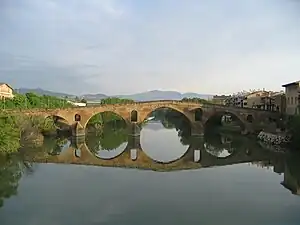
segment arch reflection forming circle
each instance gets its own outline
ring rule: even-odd
[[[154,123],[150,123],[143,127],[140,137],[141,139],[141,146],[145,154],[150,158],[156,162],[161,163],[171,163],[178,160],[184,156],[188,149],[188,146],[181,145],[176,129],[166,129],[161,123],[157,122],[152,122]]]

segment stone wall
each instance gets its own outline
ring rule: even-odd
[[[281,134],[274,134],[262,131],[258,134],[257,138],[261,141],[265,143],[267,143],[273,145],[279,145],[286,144],[288,143],[290,139],[287,135]]]

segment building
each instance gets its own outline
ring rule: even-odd
[[[284,93],[280,92],[267,91],[263,90],[258,90],[260,91],[244,92],[240,93],[231,97],[226,100],[226,105],[231,105],[235,107],[251,108],[255,108],[264,110],[275,111],[279,111],[283,113],[285,112],[286,105],[285,102],[285,97]]]
[[[216,95],[214,96],[213,97],[212,102],[215,104],[219,104],[224,105],[226,104],[226,100],[232,97],[229,95],[230,96],[224,95]]]
[[[245,97],[244,104],[245,107],[250,108],[254,108],[265,109],[265,104],[267,103],[266,98],[269,96],[270,92],[263,90],[259,90],[261,91],[256,91],[248,93]]]
[[[66,101],[69,103],[75,106],[84,107],[88,106],[87,105],[87,103],[82,102],[78,102]]]
[[[270,96],[274,99],[273,100],[275,106],[275,110],[280,112],[281,113],[285,114],[286,112],[286,96],[284,92],[276,92],[278,93],[274,93]]]
[[[236,94],[238,95],[233,95],[230,97],[226,99],[225,100],[225,105],[229,106],[240,107],[244,107],[245,103],[246,95],[244,94]],[[247,103],[246,104],[247,106]]]
[[[299,96],[300,90],[299,85],[300,81],[296,81],[294,82],[282,85],[285,89],[286,103],[286,114],[290,115],[299,114]]]
[[[14,97],[13,92],[13,88],[9,85],[5,83],[0,83],[0,99],[8,98],[12,98]]]

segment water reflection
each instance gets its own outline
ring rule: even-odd
[[[237,219],[238,216],[232,216],[232,212],[244,215],[251,213],[252,224],[260,224],[256,221],[267,221],[276,222],[279,218],[272,220],[272,216],[255,219],[263,212],[267,215],[274,211],[286,218],[283,211],[291,213],[291,209],[283,209],[283,204],[292,206],[293,213],[300,204],[291,193],[297,196],[300,192],[300,155],[277,153],[263,149],[254,141],[243,136],[227,133],[207,133],[202,137],[192,137],[178,127],[173,127],[168,122],[168,129],[158,121],[143,125],[140,137],[130,136],[123,128],[106,129],[101,133],[89,133],[85,140],[62,138],[44,140],[44,145],[38,148],[23,148],[20,154],[6,158],[0,158],[0,204],[4,205],[0,210],[1,224],[21,224],[30,224],[35,217],[42,221],[47,220],[53,222],[45,210],[66,224],[99,224],[99,220],[106,224],[143,224],[146,215],[150,223],[155,223],[158,216],[160,223],[168,218],[174,224],[192,224],[204,220],[209,224],[219,224],[215,213],[222,214],[226,211],[222,219],[225,224],[247,224],[245,217]],[[58,163],[67,164],[95,165],[100,167],[59,166]],[[178,171],[171,173],[153,173],[141,170],[168,171]],[[19,217],[8,216],[24,211],[23,216],[16,222]],[[19,193],[20,198],[10,198]],[[123,169],[103,168],[104,167],[118,167]],[[204,167],[217,167],[208,170]],[[298,218],[294,212],[291,217]],[[181,212],[179,217],[174,211]],[[140,170],[130,170],[126,168],[134,168]],[[201,220],[198,215],[201,208]],[[137,218],[133,215],[144,215]],[[264,168],[270,168],[267,173]],[[57,163],[49,165],[43,163]],[[179,218],[186,218],[182,222]],[[99,208],[102,214],[99,216]],[[110,215],[104,219],[104,215]]]
[[[217,157],[224,158],[229,156],[233,154],[236,149],[232,145],[232,137],[230,136],[226,136],[222,135],[219,133],[212,133],[214,134],[210,134],[206,135],[206,142],[204,145],[204,147],[208,153],[212,154],[212,155]]]
[[[93,152],[95,156],[100,158],[103,159],[110,159],[119,156],[125,149],[128,144],[128,135],[126,127],[122,124],[118,123],[113,125],[109,124],[108,123],[105,127],[104,125],[102,132],[88,133],[88,134],[86,138],[86,142],[87,146],[91,152]]]
[[[147,155],[152,159],[157,162],[167,163],[178,160],[180,158],[185,154],[188,149],[188,145],[183,145],[180,141],[179,136],[178,138],[178,133],[175,128],[169,126],[167,130],[164,125],[158,121],[154,121],[156,122],[151,122],[144,126],[141,132],[141,146],[146,155]],[[153,142],[155,142],[155,148],[153,148]]]
[[[23,174],[30,174],[34,171],[32,167],[31,163],[23,161],[23,160],[19,155],[15,155],[5,156],[0,154],[0,208],[4,203],[4,199],[9,198],[17,194],[18,184]]]

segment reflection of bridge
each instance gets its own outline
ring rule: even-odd
[[[217,115],[219,117],[225,114],[231,114],[238,118],[243,125],[244,131],[252,132],[260,127],[261,123],[266,124],[279,119],[279,113],[249,108],[244,108],[230,107],[222,105],[207,104],[179,101],[153,101],[151,102],[140,102],[120,104],[102,105],[98,106],[69,108],[65,109],[34,109],[18,111],[10,111],[16,113],[21,112],[28,115],[37,115],[45,117],[54,116],[64,119],[69,125],[73,125],[73,134],[76,136],[83,134],[86,126],[91,117],[99,113],[109,111],[117,114],[123,118],[128,124],[135,123],[141,123],[152,112],[160,108],[169,108],[177,111],[181,113],[191,122],[192,128],[192,133],[196,134],[203,133],[203,127],[210,118]]]
[[[284,172],[284,179],[281,184],[288,189],[294,194],[300,195],[300,174],[299,159],[300,155],[296,156],[292,154],[286,154],[270,152],[260,148],[255,145],[244,145],[243,147],[233,151],[229,156],[222,158],[216,156],[210,153],[205,147],[204,141],[202,137],[194,137],[192,143],[187,147],[187,151],[176,160],[166,163],[155,161],[148,156],[142,148],[138,137],[129,135],[128,143],[124,151],[119,154],[108,159],[104,159],[100,158],[90,151],[84,141],[78,143],[74,142],[58,155],[51,156],[47,153],[43,152],[35,152],[33,157],[30,156],[30,152],[25,154],[25,160],[28,161],[42,163],[57,163],[70,164],[89,165],[109,167],[134,168],[147,170],[162,171],[171,171],[193,169],[197,169],[207,167],[221,166],[245,163],[251,163],[259,165],[260,167],[271,166],[273,167],[273,171],[280,174]]]
[[[176,160],[166,163],[155,161],[146,155],[141,146],[139,137],[129,136],[128,144],[124,151],[120,154],[110,159],[101,159],[89,150],[85,142],[71,145],[59,155],[53,156],[46,155],[48,156],[35,157],[35,162],[67,163],[72,164],[94,165],[99,166],[106,166],[125,167],[156,170],[167,171],[171,170],[194,169],[204,167],[220,166],[243,163],[266,160],[271,159],[269,158],[275,156],[269,152],[266,152],[261,149],[246,147],[237,151],[226,157],[220,158],[209,153],[204,147],[204,142],[202,137],[194,138],[193,142],[187,148],[186,152]]]

